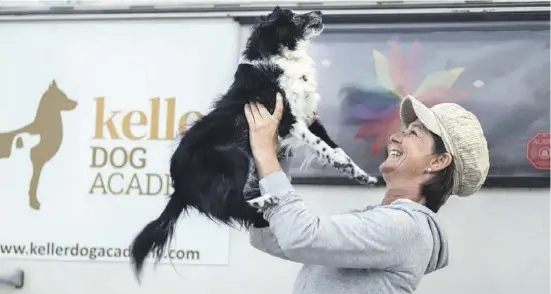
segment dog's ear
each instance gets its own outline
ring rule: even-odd
[[[269,14],[267,19],[269,23],[270,22],[273,22],[278,19],[282,10],[279,6],[277,6],[273,9],[272,13]]]
[[[278,17],[274,17],[273,13],[271,13],[267,15],[261,15],[257,20],[256,25],[260,27],[263,26],[271,24]]]

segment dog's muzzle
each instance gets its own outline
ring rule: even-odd
[[[323,24],[322,23],[322,12],[320,11],[313,11],[306,14],[305,15],[307,19],[308,26],[314,28],[321,28]]]

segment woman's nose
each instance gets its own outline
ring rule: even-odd
[[[401,145],[404,134],[402,132],[398,132],[390,135],[389,140],[390,143],[397,143]]]

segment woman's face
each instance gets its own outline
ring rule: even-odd
[[[417,120],[411,124],[406,131],[397,133],[390,136],[387,148],[387,159],[381,164],[379,168],[386,182],[392,178],[411,179],[417,179],[422,180],[423,175],[431,171],[437,171],[432,169],[435,160],[437,160],[437,155],[433,155],[433,150],[434,140],[430,132]]]

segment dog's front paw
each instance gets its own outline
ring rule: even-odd
[[[337,169],[347,173],[353,168],[353,164],[351,160],[340,148],[335,148],[337,149],[334,149],[331,155],[326,157],[330,165]]]
[[[346,163],[340,164],[337,168],[342,171],[346,173],[351,178],[357,181],[362,184],[372,185],[377,183],[377,178],[369,175],[353,162],[347,154],[340,148],[335,148],[335,153],[339,155],[338,158]]]
[[[272,195],[268,194],[251,200],[247,200],[248,204],[257,209],[260,211],[265,210],[265,209],[278,203],[278,198]]]
[[[373,185],[377,183],[378,182],[377,178],[369,175],[362,170],[356,170],[352,178],[362,184],[371,185]]]

